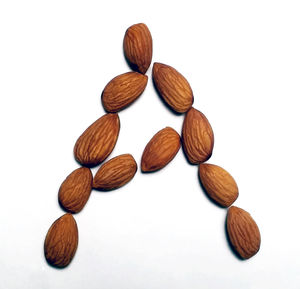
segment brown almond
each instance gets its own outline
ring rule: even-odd
[[[213,131],[207,119],[204,114],[192,107],[186,114],[185,117],[182,130],[182,139],[184,151],[190,163],[194,164],[198,164],[204,162],[208,160],[212,154],[213,147],[214,143],[214,136]]]
[[[132,103],[141,95],[145,88],[147,84],[148,78],[147,76],[136,72],[129,72],[120,75],[112,79],[106,86],[103,91],[102,96],[102,103],[106,111],[111,112],[117,112],[123,109],[128,106]]]
[[[261,240],[261,238],[258,226],[249,213],[242,209],[234,206],[233,206],[228,209],[227,220],[227,230],[230,243],[232,247],[236,252],[242,259],[248,259],[255,255],[259,251]]]
[[[152,39],[151,34],[147,26],[143,23],[139,23],[131,26],[127,30],[125,34],[123,44],[124,52],[125,56],[131,67],[135,71],[145,74],[151,63],[152,57]]]
[[[208,196],[212,199],[218,204],[223,207],[229,207],[237,199],[238,195],[238,188],[236,183],[232,176],[225,170],[219,166],[211,164],[204,163],[199,165],[199,177],[202,184]]]
[[[75,220],[71,214],[67,213],[55,221],[51,226],[46,236],[44,244],[44,251],[45,257],[48,263],[56,267],[66,267],[70,263],[74,256],[77,249],[78,243],[78,232],[77,225]]]
[[[174,158],[178,151],[181,145],[180,138],[179,134],[171,127],[166,127],[155,134],[145,147],[142,157],[141,164],[141,168],[143,172],[150,172],[158,170],[164,167]]]
[[[112,151],[116,143],[118,136],[120,128],[120,123],[118,115],[109,113],[101,117],[88,127],[78,139],[74,147],[74,155],[77,161],[83,165],[90,167],[95,166],[102,162]]]
[[[170,108],[178,113],[183,113],[187,111],[192,105],[194,100],[192,90],[188,82],[182,74],[172,67],[165,64],[159,63],[154,63],[152,71],[153,78],[155,86],[163,100],[168,104]]]
[[[67,211],[73,213],[77,213],[82,210],[88,200],[89,199],[92,187],[92,182],[93,178],[90,169],[85,167],[82,167],[75,170],[69,175],[67,177],[61,185],[59,191],[58,197],[60,205]]]
[[[124,154],[113,158],[107,162],[102,165],[97,172],[94,178],[93,183],[93,187],[100,190],[109,190],[116,189],[124,185],[130,181],[134,176],[137,170],[137,166],[136,162],[133,157],[129,154]]]

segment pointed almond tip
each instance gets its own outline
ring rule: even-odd
[[[148,28],[146,24],[142,22],[138,23],[136,23],[131,25],[128,29],[134,27],[142,26],[146,26]]]
[[[228,213],[236,212],[241,210],[243,209],[238,208],[240,207],[234,206],[230,206],[228,209]]]
[[[61,218],[62,220],[74,223],[76,223],[75,219],[72,214],[71,212],[68,212],[64,214]]]
[[[204,169],[209,165],[207,163],[199,163],[199,169],[202,168],[200,169]]]
[[[167,65],[160,62],[154,62],[153,67],[155,66],[156,69],[158,69],[162,67],[166,67]]]
[[[197,111],[200,112],[192,106],[186,111],[186,114],[191,114]]]
[[[199,163],[198,171],[200,179],[202,178],[202,174],[206,171],[206,164],[204,163]]]

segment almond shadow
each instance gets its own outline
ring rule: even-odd
[[[94,188],[93,186],[92,191],[95,191],[101,193],[108,193],[116,191],[121,188],[124,186],[122,186],[120,187],[110,189],[98,188]],[[125,183],[124,187],[126,185]]]
[[[152,174],[160,171],[166,167],[167,165],[159,169],[152,171],[143,171],[140,167],[140,172],[143,174],[147,175],[148,174]]]
[[[45,256],[44,255],[47,264],[49,264],[47,265],[57,270],[63,270],[67,268],[72,262],[72,261],[67,265],[63,267],[58,267],[52,264],[47,260]]]
[[[75,157],[74,152],[73,155],[75,162],[81,167],[91,168],[89,169],[94,168],[99,165],[103,163],[105,161],[104,159],[101,163],[97,164],[83,164],[78,161]]]

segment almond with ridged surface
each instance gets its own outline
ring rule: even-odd
[[[116,189],[124,185],[130,181],[134,176],[137,170],[137,166],[136,162],[133,157],[129,154],[124,154],[113,158],[107,162],[102,165],[97,172],[94,177],[93,183],[93,187],[96,189],[103,190],[107,191],[108,190]]]
[[[149,172],[156,171],[164,167],[174,158],[178,151],[181,145],[180,138],[179,134],[171,127],[166,127],[155,134],[145,147],[142,157],[141,164],[141,168],[143,172]]]
[[[192,107],[186,114],[183,124],[182,131],[182,136],[183,148],[186,155],[188,159],[191,164],[198,164],[204,162],[208,160],[212,154],[213,147],[214,143],[214,134],[209,122],[204,114]]]
[[[76,221],[70,213],[67,213],[55,221],[51,226],[46,236],[44,244],[44,251],[45,257],[48,263],[56,267],[66,267],[72,260],[74,256],[77,249],[78,243],[78,231]]]
[[[225,170],[219,166],[211,164],[204,163],[199,165],[199,177],[202,184],[208,196],[212,199],[218,204],[223,207],[229,207],[237,199],[238,195],[238,188],[236,183],[232,176]]]
[[[119,118],[117,114],[108,113],[101,117],[88,127],[78,139],[74,147],[74,156],[78,162],[85,166],[92,167],[97,165],[107,158],[112,151],[115,146],[119,133],[120,127],[120,123]]]
[[[261,238],[259,229],[256,223],[248,212],[240,208],[233,206],[228,209],[227,218],[227,230],[230,243],[232,247],[239,256],[243,259],[248,259],[255,255],[260,249]]]
[[[75,170],[70,174],[67,177],[61,185],[59,191],[58,197],[60,205],[67,211],[73,213],[77,213],[82,210],[89,198],[91,193],[93,177],[90,168],[82,167]]]
[[[160,63],[154,63],[152,71],[152,74],[155,86],[163,99],[171,109],[178,113],[183,113],[187,111],[192,105],[194,99],[192,90],[188,82],[183,75],[179,73],[176,69],[168,65]]]
[[[127,72],[116,77],[111,80],[106,86],[103,91],[102,96],[102,103],[106,111],[111,112],[117,112],[125,108],[135,101],[142,93],[147,85],[148,77],[145,75],[135,72]]]
[[[151,63],[152,57],[152,39],[151,34],[147,26],[143,23],[139,23],[131,26],[127,29],[124,38],[123,42],[123,46],[125,57],[130,65],[132,69],[143,74],[145,74],[149,67]]]

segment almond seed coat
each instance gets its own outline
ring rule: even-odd
[[[101,117],[88,127],[78,139],[74,147],[74,156],[78,162],[85,166],[92,167],[97,165],[107,158],[114,148],[119,134],[120,127],[120,123],[119,118],[117,114],[108,113]]]

